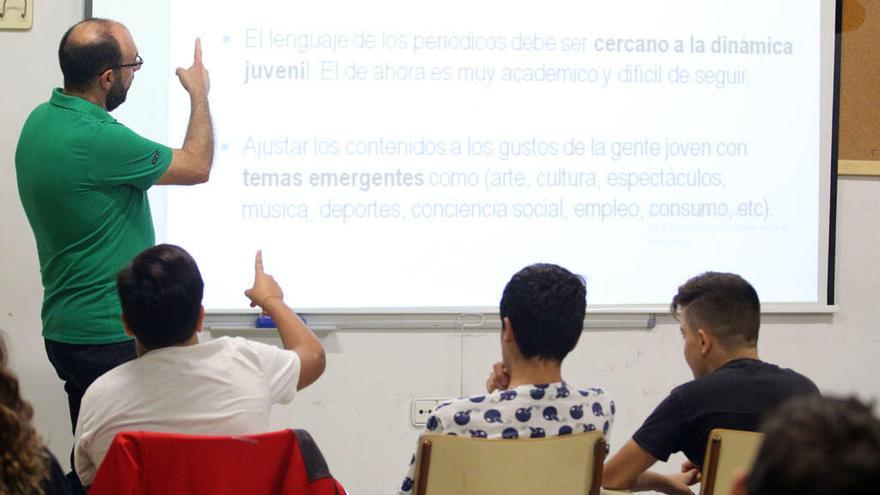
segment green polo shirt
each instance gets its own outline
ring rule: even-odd
[[[35,236],[44,290],[42,311],[43,335],[46,339],[70,344],[104,344],[128,340],[121,323],[121,309],[115,285],[116,274],[136,255],[156,242],[146,190],[165,173],[172,159],[172,149],[141,137],[118,122],[103,109],[81,98],[64,94],[60,88],[55,88],[49,101],[38,106],[26,121],[19,140],[15,158],[18,187],[22,204]]]

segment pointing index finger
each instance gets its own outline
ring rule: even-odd
[[[198,64],[198,65],[202,64],[202,56],[201,43],[200,38],[197,38],[195,42],[194,55],[194,64]]]
[[[255,261],[255,270],[256,274],[263,274],[264,272],[263,261],[262,256],[262,252],[263,251],[259,250],[256,252]]]

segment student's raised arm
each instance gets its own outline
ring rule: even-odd
[[[276,326],[284,348],[296,352],[300,359],[301,367],[297,390],[303,389],[318,379],[324,371],[326,364],[326,358],[324,348],[309,328],[292,309],[287,306],[283,299],[283,291],[273,277],[264,272],[262,256],[261,251],[257,251],[255,262],[255,277],[253,287],[245,291],[245,295],[251,300],[251,307],[259,306],[263,311],[271,317]]]

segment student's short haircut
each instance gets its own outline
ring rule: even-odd
[[[880,493],[880,421],[872,414],[871,407],[853,398],[834,398],[814,396],[803,396],[788,401],[766,419],[762,428],[765,438],[750,474],[747,487],[749,495],[815,495]]]
[[[143,346],[152,349],[182,344],[193,336],[200,313],[204,285],[196,262],[185,250],[175,245],[161,244],[143,251],[117,275],[117,286],[123,312],[129,327]]]
[[[97,76],[109,68],[117,68],[122,62],[122,53],[118,42],[111,32],[114,22],[106,19],[95,18],[82,21],[69,29],[63,36],[60,43],[58,52],[60,67],[64,77],[64,87],[69,90],[84,91],[90,89],[95,83]],[[97,24],[98,30],[97,39],[86,43],[76,43],[69,40],[70,34],[76,27],[88,23]]]
[[[517,272],[505,286],[500,304],[500,316],[509,318],[517,346],[526,359],[537,357],[561,362],[576,345],[583,330],[586,302],[586,288],[584,279],[559,266],[551,264],[533,264]]]
[[[708,330],[728,349],[739,349],[745,347],[752,347],[757,344],[760,324],[760,302],[756,291],[748,282],[738,275],[730,273],[707,272],[690,279],[680,287],[670,306],[671,312],[677,317],[682,309],[686,309],[687,325],[694,330],[701,328]]]

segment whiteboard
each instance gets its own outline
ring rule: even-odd
[[[210,96],[218,150],[210,183],[195,187],[157,187],[150,193],[159,240],[181,245],[196,257],[206,282],[205,305],[212,311],[245,309],[241,291],[250,284],[254,250],[263,248],[268,270],[284,284],[288,302],[309,313],[413,313],[486,311],[494,309],[509,275],[531,262],[554,262],[586,277],[590,307],[646,311],[665,306],[684,280],[706,270],[738,272],[754,284],[767,308],[828,308],[829,280],[835,57],[835,1],[824,0],[722,1],[448,1],[444,2],[360,1],[145,2],[96,0],[87,5],[95,15],[120,20],[130,28],[146,62],[116,118],[146,136],[179,147],[186,129],[189,101],[172,72],[191,63],[193,39],[201,37],[212,84]]]

